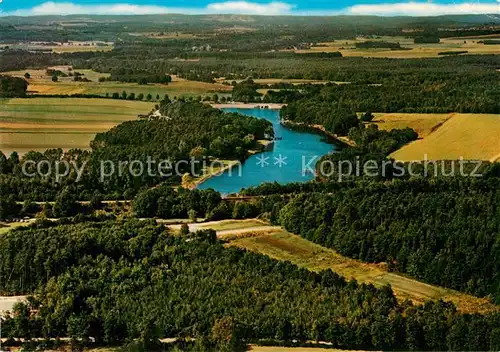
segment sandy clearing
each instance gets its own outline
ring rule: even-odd
[[[212,107],[219,109],[229,108],[248,109],[271,109],[275,110],[280,109],[287,104],[265,103],[240,103],[232,102],[234,103],[220,104],[211,104]]]
[[[347,350],[333,349],[328,346],[331,344],[324,342],[326,343],[318,344],[319,347],[294,347],[272,346],[265,346],[251,345],[249,351],[256,352],[319,352],[323,351],[336,352],[346,352]],[[362,351],[348,350],[350,352],[364,352]],[[322,346],[323,344],[324,348]]]
[[[11,311],[12,311],[13,306],[18,302],[20,302],[26,299],[28,297],[26,296],[0,296],[0,312]]]

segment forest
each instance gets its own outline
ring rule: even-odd
[[[369,187],[355,187],[339,190],[333,194],[305,193],[296,196],[280,210],[278,222],[289,230],[319,244],[336,249],[344,255],[369,262],[386,262],[393,271],[405,273],[421,281],[448,287],[479,296],[490,296],[498,303],[500,299],[498,270],[500,266],[498,259],[499,208],[500,193],[496,182],[482,183],[483,188],[476,188],[474,193],[463,184],[457,181],[448,183],[449,189],[420,189],[402,187],[396,182],[383,187],[373,184]]]
[[[10,76],[0,75],[0,98],[3,97],[9,98],[18,97],[25,97],[28,84],[24,79],[12,77]]]
[[[384,78],[380,72],[380,78],[375,78],[377,74],[363,83],[314,85],[305,86],[302,93],[303,98],[290,102],[282,111],[282,117],[297,122],[313,123],[327,125],[330,118],[328,112],[341,109],[354,112],[373,112],[440,113],[456,112],[469,113],[500,113],[500,93],[497,76],[493,72],[492,68],[463,74],[440,72],[436,70],[425,75],[421,72],[401,72],[399,77],[395,77],[396,73],[391,74]],[[491,61],[487,60],[482,62],[487,65],[498,63],[499,58]],[[281,102],[279,98],[269,100],[275,102]]]
[[[380,287],[347,280],[330,270],[314,272],[256,253],[229,246],[212,229],[192,233],[185,224],[179,234],[159,222],[185,220],[192,222],[258,218],[338,253],[400,275],[500,303],[500,162],[483,162],[476,171],[483,177],[449,175],[452,160],[445,161],[443,169],[424,163],[402,163],[399,176],[390,154],[419,137],[411,127],[384,131],[371,123],[375,113],[477,113],[500,114],[499,55],[464,55],[466,50],[441,50],[439,57],[420,59],[347,57],[339,51],[315,52],[327,43],[363,50],[410,52],[399,43],[438,44],[449,38],[500,34],[500,29],[478,16],[395,17],[213,16],[151,15],[145,16],[82,16],[0,17],[0,72],[42,69],[56,82],[63,73],[56,66],[71,65],[74,82],[83,86],[91,80],[77,72],[97,71],[94,83],[125,82],[118,89],[92,95],[81,93],[81,97],[158,101],[152,111],[94,136],[89,149],[0,154],[0,221],[31,217],[31,225],[0,233],[0,295],[30,295],[26,302],[15,304],[12,314],[1,316],[2,335],[8,345],[21,344],[13,338],[25,338],[25,350],[57,347],[66,336],[72,349],[111,346],[140,351],[244,351],[249,343],[298,346],[323,340],[331,348],[362,350],[500,350],[500,313],[464,314],[451,303],[438,300],[418,304],[396,297],[390,286]],[[215,190],[186,189],[183,180],[200,172],[208,160],[243,161],[275,138],[271,122],[213,108],[201,101],[287,104],[280,111],[281,124],[298,130],[318,133],[328,141],[346,137],[334,153],[320,157],[313,182],[287,184],[269,183],[241,191],[242,198],[224,197]],[[83,52],[48,53],[51,49],[20,50],[32,41],[46,41],[45,46],[81,40],[112,42],[112,49]],[[229,89],[222,99],[214,91],[173,98],[148,88],[171,88],[183,80],[206,82]],[[374,161],[380,166],[376,178],[321,168],[321,164]],[[0,75],[0,98],[40,96],[26,92],[29,80]],[[73,167],[63,178],[51,171],[63,162]],[[170,344],[158,341],[163,338],[187,339]],[[159,169],[160,160],[178,168]],[[477,44],[496,45],[495,38]],[[474,164],[465,164],[466,172],[476,168]],[[140,86],[144,93],[131,91]]]
[[[284,48],[299,43],[322,42],[338,39],[349,39],[361,34],[371,37],[403,35],[413,37],[425,34],[443,37],[466,36],[498,33],[498,29],[487,24],[494,24],[494,21],[489,21],[481,15],[456,15],[425,17],[413,17],[347,16],[265,16],[243,15],[236,16],[226,15],[197,15],[165,14],[159,15],[125,16],[86,16],[84,19],[78,16],[36,16],[29,17],[3,16],[0,20],[1,42],[10,43],[26,40],[52,42],[83,41],[105,41],[131,43],[144,42],[155,43],[156,38],[147,36],[148,33],[173,33],[170,42],[183,44],[189,47],[206,43],[208,37],[212,39],[216,48],[238,51],[265,51]],[[81,23],[83,26],[64,26],[67,22]],[[243,26],[249,30],[238,31],[233,28]],[[402,32],[406,28],[417,29],[411,32]],[[191,37],[182,37],[182,33],[190,33]],[[64,31],[59,30],[63,25]]]
[[[132,199],[141,188],[163,183],[178,186],[184,173],[199,173],[204,164],[213,158],[243,160],[247,158],[250,150],[259,150],[258,140],[272,139],[274,135],[271,123],[263,119],[259,119],[235,113],[226,113],[202,103],[178,101],[172,102],[167,96],[159,106],[160,116],[125,122],[107,132],[97,134],[91,143],[92,151],[74,149],[64,152],[60,149],[41,152],[30,152],[21,157],[15,152],[8,157],[0,152],[0,196],[5,204],[23,200],[53,201],[64,188],[69,188],[77,200],[89,200],[97,193],[107,199]],[[57,164],[64,161],[74,166],[66,176],[59,179],[55,171]],[[37,165],[42,165],[38,173]],[[2,214],[1,218],[5,218],[8,214]],[[76,170],[82,170],[80,176]],[[5,210],[9,207],[0,207]]]
[[[499,314],[471,315],[458,313],[452,304],[440,301],[414,307],[409,301],[398,302],[389,286],[378,289],[372,286],[345,280],[331,271],[315,273],[260,255],[233,248],[225,248],[211,230],[174,236],[164,227],[153,222],[130,219],[125,221],[90,222],[61,225],[38,223],[31,228],[14,230],[0,237],[0,291],[35,293],[27,302],[16,304],[13,316],[6,317],[2,323],[3,336],[27,338],[69,336],[75,345],[88,343],[92,339],[95,345],[121,345],[135,339],[147,350],[154,350],[160,337],[196,337],[199,343],[213,344],[211,350],[234,351],[253,341],[264,340],[280,343],[311,340],[332,342],[332,347],[348,349],[410,350],[497,350],[500,346]]]

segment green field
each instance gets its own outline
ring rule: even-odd
[[[232,87],[219,83],[211,83],[186,80],[173,76],[173,81],[167,85],[161,84],[154,84],[140,85],[136,83],[125,83],[112,81],[98,82],[99,78],[104,77],[106,78],[110,76],[108,73],[101,73],[90,70],[80,69],[74,69],[73,72],[78,72],[84,74],[84,77],[92,82],[75,82],[72,77],[59,77],[58,82],[52,82],[51,77],[46,74],[46,70],[34,69],[4,72],[2,74],[18,77],[24,77],[25,73],[30,73],[28,94],[53,95],[91,94],[105,96],[107,95],[112,96],[114,92],[120,94],[124,91],[137,95],[142,94],[146,97],[149,93],[155,101],[158,95],[161,100],[167,94],[172,97],[177,96],[201,96],[217,94],[221,97],[231,95]],[[69,75],[69,66],[57,66],[49,68],[59,70]]]
[[[335,52],[340,51],[344,57],[360,57],[383,58],[424,58],[439,57],[439,52],[450,51],[467,51],[467,55],[471,55],[498,54],[498,49],[493,45],[485,45],[479,42],[485,38],[475,37],[441,38],[441,42],[433,44],[415,44],[412,38],[403,36],[380,36],[376,38],[370,37],[360,37],[348,40],[337,40],[333,42],[318,43],[320,46],[313,46],[309,49],[292,50],[298,53],[325,52]],[[402,49],[398,50],[394,50],[383,48],[375,48],[371,49],[361,48],[356,48],[356,44],[367,41],[399,43]]]
[[[295,235],[283,231],[277,233],[240,238],[230,242],[228,246],[234,246],[264,254],[275,259],[287,261],[313,271],[318,271],[330,269],[343,276],[347,279],[354,279],[363,283],[371,283],[378,287],[390,284],[396,295],[399,299],[409,299],[418,304],[430,299],[434,300],[441,299],[454,302],[462,312],[486,312],[499,309],[486,299],[478,298],[447,289],[427,284],[393,273],[388,272],[383,265],[368,264],[342,256],[333,250],[321,246]]]
[[[104,99],[67,98],[63,99],[53,98],[30,98],[24,99],[16,98],[0,100],[0,142],[2,153],[7,154],[13,151],[23,154],[31,150],[42,151],[51,148],[61,148],[66,150],[73,148],[88,148],[90,142],[96,133],[106,131],[124,121],[133,120],[140,114],[146,114],[153,108],[154,103],[135,101]]]
[[[255,219],[250,219],[246,220],[228,220],[218,221],[214,223],[199,224],[198,227],[200,229],[212,229],[216,231],[240,230],[242,229],[258,227],[266,226],[267,224],[259,220]]]
[[[12,229],[17,228],[23,226],[27,226],[30,224],[26,222],[9,222],[11,223],[0,222],[0,235],[1,235],[11,230]]]

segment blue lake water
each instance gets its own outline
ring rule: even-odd
[[[293,182],[303,182],[312,180],[315,176],[310,173],[310,168],[314,169],[314,165],[320,157],[335,150],[335,146],[322,141],[321,136],[315,134],[293,131],[282,126],[279,122],[279,110],[261,109],[223,109],[229,112],[236,112],[264,119],[272,122],[276,139],[272,150],[267,151],[250,156],[240,167],[236,167],[218,176],[213,177],[198,186],[199,190],[212,188],[223,194],[236,193],[245,188],[258,185],[265,182],[277,182],[283,184]]]

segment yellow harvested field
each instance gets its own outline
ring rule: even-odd
[[[454,114],[422,114],[400,113],[374,113],[375,118],[372,122],[378,126],[380,130],[388,131],[395,129],[412,128],[418,134],[419,138],[424,138],[432,132],[436,130],[442,124],[450,118]]]
[[[392,154],[392,158],[403,161],[422,160],[426,158],[429,160],[458,160],[462,158],[466,160],[481,160],[494,161],[500,159],[500,115],[478,114],[454,114],[450,118],[437,129],[424,138],[413,142],[403,147]]]
[[[65,150],[76,148],[89,149],[89,143],[94,137],[96,133],[106,131],[122,122],[136,119],[139,114],[147,114],[153,107],[154,103],[136,101],[105,99],[68,98],[28,98],[24,99],[17,98],[0,100],[0,149],[6,155],[16,150],[21,155],[31,150],[40,151],[53,148],[61,148]]]
[[[478,298],[448,289],[423,283],[397,274],[388,272],[384,265],[368,264],[342,256],[333,250],[323,247],[298,236],[289,233],[285,231],[268,234],[263,234],[250,237],[237,238],[226,245],[234,246],[261,253],[278,260],[289,261],[294,264],[312,271],[331,269],[347,279],[354,279],[363,283],[371,283],[378,287],[390,284],[399,300],[409,299],[417,303],[422,303],[426,300],[434,300],[441,299],[455,303],[460,311],[467,312],[478,312],[482,313],[494,311],[498,311],[499,307],[484,298]]]
[[[499,45],[486,45],[477,42],[482,40],[478,37],[464,38],[442,38],[440,43],[432,44],[414,44],[413,39],[405,37],[380,37],[375,39],[371,38],[357,38],[354,40],[340,40],[332,42],[318,43],[321,45],[304,50],[293,50],[297,53],[326,52],[331,52],[340,51],[344,57],[406,58],[421,58],[440,57],[437,53],[448,51],[468,51],[467,55],[476,54],[500,54]],[[378,49],[359,49],[355,47],[356,43],[364,42],[367,41],[383,41],[401,44],[402,50]]]

